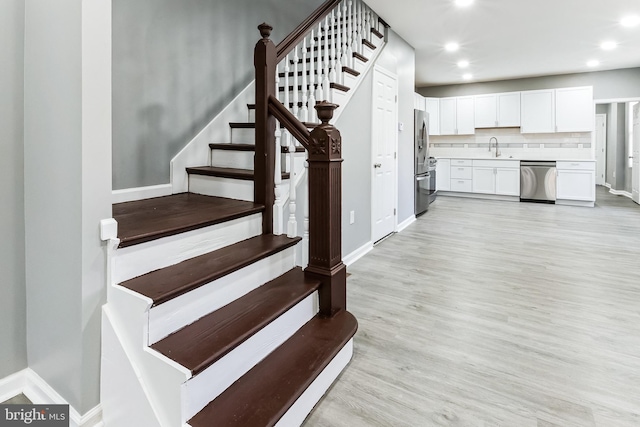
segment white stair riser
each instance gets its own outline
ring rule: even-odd
[[[255,144],[255,128],[231,128],[231,140],[230,138],[231,143],[244,143]]]
[[[367,58],[371,58],[373,55],[374,50],[369,47],[365,45],[363,45],[363,56]]]
[[[254,170],[254,151],[239,151],[227,150],[213,149],[211,155],[211,166],[215,167],[236,168]]]
[[[332,87],[329,91],[329,97],[332,98],[336,96],[341,96],[339,95],[344,94],[346,97],[346,93],[340,90],[333,88]],[[289,102],[293,104],[293,92],[289,90]],[[299,93],[298,102],[302,102],[302,97],[301,93]],[[298,113],[298,119],[302,121],[303,121],[300,113]],[[307,104],[307,109],[310,109],[314,107],[309,104]],[[279,94],[282,95],[278,98],[283,102],[284,97],[283,99],[282,93]],[[298,107],[299,112],[302,108],[303,107]]]
[[[357,58],[355,58],[353,59],[354,69],[357,71],[362,74],[366,69],[367,67],[367,63]]]
[[[253,181],[217,177],[189,174],[189,192],[212,196],[231,198],[248,201],[254,201],[254,185]]]
[[[262,230],[262,221],[261,214],[257,213],[246,217],[188,232],[179,234],[132,246],[118,249],[114,260],[113,283],[119,283],[155,270],[175,264],[185,260],[261,234]]]
[[[204,371],[186,382],[183,388],[183,411],[186,415],[186,422],[205,406],[270,353],[288,339],[301,327],[315,316],[318,311],[318,299],[317,292],[314,292],[233,350]],[[286,371],[281,374],[286,376]]]
[[[250,292],[265,283],[276,278],[285,273],[295,266],[295,248],[291,247],[218,279],[162,304],[152,307],[149,312],[149,346],[170,334]]]
[[[344,73],[344,86],[346,86],[350,88],[355,87],[357,81],[359,77],[357,77],[353,75],[348,73]]]
[[[384,42],[384,38],[378,38],[377,36],[373,35],[372,38],[372,45],[373,43],[376,47],[377,48],[381,46]]]
[[[345,369],[352,357],[353,353],[353,338],[351,338],[340,351],[282,417],[276,424],[275,427],[292,427],[301,425],[314,407],[341,373]]]
[[[248,114],[247,121],[250,122],[255,122],[255,109],[250,109],[248,110]]]

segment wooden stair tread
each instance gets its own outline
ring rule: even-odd
[[[342,85],[338,83],[330,83],[330,88],[339,90],[345,92],[349,91],[350,89],[349,87]],[[283,92],[285,91],[285,87],[281,86],[278,89],[279,92]],[[288,88],[289,91],[293,91],[295,86],[291,85]],[[302,85],[298,85],[297,89],[298,91],[303,90]],[[312,85],[308,84],[307,85],[306,89],[308,89]]]
[[[368,58],[356,52],[354,52],[353,55],[353,57],[363,62],[368,62]]]
[[[319,288],[320,281],[307,278],[301,268],[295,268],[290,271],[223,307],[170,335],[150,347],[190,370],[194,376],[202,371],[229,352]]]
[[[229,125],[232,129],[233,128],[252,129],[255,128],[255,122],[230,122]]]
[[[189,193],[182,193],[173,195],[115,204],[113,206],[113,217],[118,223],[118,237],[120,241],[119,247],[126,247],[224,222],[264,211],[264,206],[256,203],[219,197],[207,196]]]
[[[371,28],[371,32],[380,39],[381,39],[385,36],[383,34],[376,29],[375,28]]]
[[[210,149],[222,150],[237,151],[255,151],[255,144],[237,143],[210,143],[209,145]]]
[[[343,72],[345,72],[352,75],[356,77],[360,75],[360,72],[357,71],[347,66],[343,66],[342,68]]]
[[[302,239],[268,234],[256,236],[222,248],[143,275],[123,282],[120,285],[152,299],[154,306],[160,304],[240,269],[252,263],[281,251],[298,243]]]
[[[331,317],[323,317],[317,316],[307,323],[288,340],[270,354],[191,419],[188,424],[193,427],[207,427],[212,425],[225,426],[260,427],[273,426],[286,412],[353,336],[357,329],[357,321],[348,311],[342,311]]]
[[[191,167],[185,168],[188,174],[211,176],[243,180],[254,180],[254,171],[249,169],[230,168],[206,166],[201,166],[199,167]],[[289,179],[290,173],[286,172],[282,172],[282,179]]]
[[[362,39],[362,43],[366,46],[373,50],[377,49],[376,48],[376,46],[372,43],[370,42],[366,39]]]

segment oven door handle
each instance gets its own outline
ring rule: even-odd
[[[418,177],[417,176],[416,181],[421,181],[425,180],[430,177],[430,174],[427,174],[421,177]]]

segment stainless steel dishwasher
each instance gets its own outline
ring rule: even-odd
[[[520,185],[520,202],[526,202],[555,203],[556,197],[556,161],[520,161],[520,172],[521,176]]]

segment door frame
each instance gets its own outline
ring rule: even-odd
[[[395,105],[395,126],[393,146],[395,155],[394,160],[393,188],[394,190],[394,213],[393,230],[391,234],[397,232],[398,226],[398,218],[397,214],[398,206],[398,142],[399,138],[398,131],[398,116],[399,118],[398,97],[399,88],[398,85],[398,75],[376,64],[373,69],[371,92],[372,98],[370,115],[371,119],[371,143],[373,140],[373,136],[375,112],[375,101],[373,96],[375,84],[375,76],[378,72],[387,76],[395,80],[396,84]],[[377,242],[382,241],[389,236],[384,236],[378,240],[374,240],[375,215],[374,204],[374,190],[375,170],[373,166],[375,162],[375,154],[373,148],[373,144],[371,144],[370,171],[370,188],[371,192],[370,215],[371,220],[370,229],[371,242],[375,244]]]
[[[607,114],[595,114],[595,122],[594,126],[597,126],[597,122],[598,118],[602,118],[604,121],[604,140],[603,144],[604,150],[601,155],[603,158],[604,170],[604,174],[602,184],[598,184],[598,178],[596,174],[596,185],[601,185],[605,186],[607,183],[606,169],[607,155]],[[596,162],[596,173],[598,173],[598,157],[597,146],[598,148],[597,139],[597,128],[594,132],[594,146]]]

